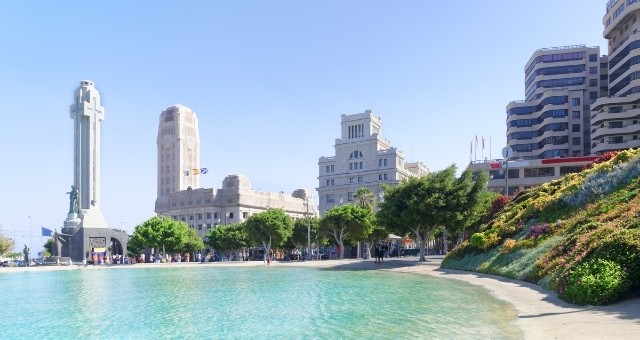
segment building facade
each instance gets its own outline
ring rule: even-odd
[[[506,107],[507,143],[513,150],[515,158],[528,160],[561,157],[587,156],[591,154],[591,117],[590,106],[598,97],[606,96],[607,83],[606,70],[606,57],[599,57],[599,47],[587,47],[582,45],[540,49],[534,52],[525,67],[525,100],[511,102]]]
[[[157,188],[156,211],[162,211],[168,208],[168,199],[170,194],[190,188],[195,189],[199,188],[200,154],[200,140],[197,114],[190,109],[182,105],[175,105],[167,108],[160,114],[157,139]]]
[[[517,160],[509,161],[507,165],[504,160],[492,160],[477,162],[470,165],[474,171],[484,171],[489,173],[488,191],[504,194],[508,187],[508,194],[513,195],[518,192],[531,188],[562,177],[567,174],[581,172],[585,165],[592,163],[597,157],[593,156],[584,156],[582,157],[573,157],[542,159],[522,160]]]
[[[305,189],[297,189],[290,196],[281,192],[277,193],[256,191],[252,189],[250,181],[246,176],[239,174],[227,176],[222,183],[222,187],[218,189],[208,188],[188,189],[173,192],[168,195],[166,208],[156,210],[157,215],[170,217],[175,220],[185,222],[193,229],[197,230],[200,236],[204,236],[208,231],[220,225],[225,225],[242,223],[252,214],[265,211],[270,208],[281,208],[294,219],[317,215],[309,192]]]
[[[603,35],[608,42],[608,55],[609,85],[608,96],[600,98],[591,106],[592,150],[593,154],[603,154],[604,152],[640,147],[640,107],[640,22],[640,0],[609,0],[606,6],[606,11],[602,22],[604,26]]]
[[[422,176],[428,172],[428,168],[421,162],[406,162],[404,154],[401,150],[391,147],[391,143],[382,137],[381,130],[381,119],[370,110],[361,113],[341,116],[341,138],[334,140],[335,155],[330,157],[320,157],[318,162],[319,168],[319,185],[316,189],[319,196],[319,211],[321,216],[326,211],[336,206],[349,203],[354,203],[357,190],[362,187],[367,187],[380,199],[383,185],[393,185],[410,176]]]

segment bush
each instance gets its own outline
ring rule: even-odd
[[[597,259],[598,260],[582,263],[575,267],[569,276],[565,288],[563,298],[571,302],[579,304],[591,304],[596,305],[609,303],[617,300],[622,293],[626,291],[627,287],[626,273],[622,269],[620,265],[612,261],[607,260]]]
[[[511,239],[506,239],[503,243],[502,248],[501,246],[501,251],[504,255],[504,253],[508,253],[510,252],[516,247],[517,243],[515,240]]]

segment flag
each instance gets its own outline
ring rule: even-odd
[[[205,174],[208,173],[208,168],[201,168],[200,170],[201,174]]]
[[[475,144],[477,147],[478,143],[478,138],[476,133],[475,138]]]
[[[45,236],[52,236],[52,230],[42,227],[41,226],[42,234],[43,238]]]
[[[190,172],[187,170],[184,171],[185,176],[189,176]]]
[[[490,163],[490,169],[500,169],[502,168],[502,164],[500,163]]]
[[[485,144],[484,137],[482,137],[482,147],[483,151],[485,148]]]
[[[193,175],[198,175],[200,172],[200,170],[198,169],[192,169],[193,173]]]
[[[472,155],[473,151],[473,143],[474,142],[470,141],[470,152]]]

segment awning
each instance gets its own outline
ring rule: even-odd
[[[387,238],[387,240],[394,240],[401,239],[403,238],[394,234],[389,234]]]

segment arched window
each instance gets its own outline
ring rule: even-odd
[[[358,150],[356,150],[351,153],[349,158],[351,159],[358,158],[362,158],[363,156],[362,152]]]

